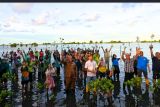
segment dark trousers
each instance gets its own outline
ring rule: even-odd
[[[134,73],[129,73],[125,72],[125,76],[124,81],[125,82],[132,79],[134,77]]]
[[[106,72],[103,73],[99,71],[99,73],[98,73],[101,79],[102,78],[106,77]]]
[[[119,72],[120,74],[119,66],[115,65],[113,65],[114,67],[114,72],[113,77],[114,75],[114,82],[116,79],[116,77],[118,82],[119,80]]]
[[[59,77],[60,73],[60,67],[57,67],[57,74]]]

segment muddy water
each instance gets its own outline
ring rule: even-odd
[[[19,78],[18,82],[14,83],[11,88],[14,93],[13,97],[12,106],[13,107],[160,107],[160,92],[154,93],[149,90],[150,89],[147,90],[144,82],[143,80],[142,89],[134,91],[135,90],[128,91],[126,87],[126,90],[123,90],[123,86],[124,72],[120,72],[120,82],[114,82],[115,86],[115,90],[114,88],[113,93],[112,99],[113,103],[109,103],[107,98],[99,95],[96,96],[90,95],[90,99],[87,94],[84,93],[85,84],[83,79],[78,79],[76,83],[76,89],[75,94],[72,94],[66,95],[65,90],[64,81],[63,68],[61,68],[60,77],[57,82],[57,86],[54,93],[56,97],[54,101],[51,101],[49,97],[47,99],[47,92],[44,88],[42,92],[38,92],[36,85],[38,81],[38,74],[36,71],[35,76],[35,77],[31,87],[30,87],[29,91],[25,92],[22,92],[21,79],[21,75],[19,71],[19,73],[18,80]],[[10,87],[11,83],[9,83],[8,87]]]
[[[60,77],[57,82],[57,86],[54,93],[56,98],[55,97],[55,101],[51,101],[50,98],[47,98],[47,92],[44,88],[42,92],[39,92],[36,85],[37,85],[38,81],[38,73],[36,72],[33,80],[34,80],[30,88],[27,92],[22,92],[21,79],[21,74],[19,70],[18,78],[18,82],[14,83],[11,87],[11,85],[10,81],[8,84],[8,88],[14,92],[12,103],[12,107],[160,107],[160,92],[153,93],[152,91],[146,89],[145,82],[143,79],[142,89],[138,90],[132,90],[128,91],[126,87],[126,92],[123,88],[124,73],[123,70],[123,63],[124,62],[120,61],[120,72],[121,70],[120,77],[120,82],[114,82],[115,86],[113,93],[112,99],[113,103],[109,103],[107,98],[99,95],[95,96],[91,95],[88,99],[88,95],[84,93],[85,84],[83,79],[79,79],[76,83],[76,87],[75,94],[66,95],[65,91],[63,69],[62,67]],[[146,57],[150,58],[149,51],[148,47],[146,49],[146,45],[148,46],[148,44],[141,44],[145,46],[142,46]],[[119,55],[120,51],[115,48],[119,49],[119,45],[118,43],[116,47],[116,44],[114,49],[113,49],[117,55],[118,57]],[[159,49],[159,44],[155,44],[155,51]],[[150,81],[152,81],[152,73],[150,73],[149,76]],[[101,49],[100,53],[102,57],[103,56],[102,51]],[[134,43],[132,47],[135,47]],[[40,81],[44,82],[44,79]],[[26,50],[27,51],[28,47]],[[150,63],[151,65],[151,60]]]

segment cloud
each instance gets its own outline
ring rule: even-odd
[[[61,13],[61,10],[59,9],[49,9],[51,10],[42,11],[40,15],[34,19],[32,19],[32,24],[35,25],[43,25],[48,24],[49,19],[52,18],[56,17],[57,15]]]
[[[16,16],[14,15],[12,15],[10,16],[3,21],[2,26],[2,31],[5,32],[31,32],[31,33],[35,32],[33,29],[33,28],[27,21],[21,20]]]
[[[121,7],[124,8],[128,9],[129,8],[133,8],[137,6],[137,4],[135,3],[122,3]]]
[[[7,28],[11,26],[9,23],[6,23],[2,26],[6,28]]]
[[[91,25],[86,25],[87,28],[91,28],[93,26]]]
[[[14,11],[17,13],[29,13],[31,10],[33,6],[33,4],[31,3],[14,3],[10,5],[12,6],[11,7],[13,10]]]
[[[96,14],[90,14],[92,15],[88,15],[85,20],[90,22],[93,21],[97,21],[100,17],[100,15]]]
[[[42,13],[37,17],[38,18],[32,19],[32,23],[35,25],[42,25],[47,24],[48,20],[48,19],[50,16],[50,14],[46,12]]]
[[[7,22],[11,24],[12,23],[20,23],[20,20],[18,19],[19,18],[14,15],[10,16],[9,16],[6,21]]]

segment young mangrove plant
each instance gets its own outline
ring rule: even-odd
[[[101,78],[103,79],[97,79],[88,83],[88,90],[92,92],[96,93],[99,92],[104,94],[102,95],[110,95],[110,92],[111,94],[114,89],[114,86],[111,80],[110,80],[106,78]]]
[[[136,77],[132,78],[132,79],[125,82],[125,86],[126,85],[137,88],[141,87],[142,82],[142,78],[140,77]]]

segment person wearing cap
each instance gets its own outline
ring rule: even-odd
[[[131,58],[130,59],[131,53],[127,53],[125,52],[126,48],[125,46],[123,53],[122,51],[122,57],[121,55],[123,62],[124,60],[124,69],[125,75],[124,79],[123,88],[125,88],[125,84],[124,83],[129,80],[131,80],[134,76],[134,60],[135,59]],[[124,58],[124,56],[125,56],[125,57]]]
[[[143,51],[141,51],[141,50],[137,48],[136,51],[137,66],[137,69],[138,77],[142,77],[142,72],[145,78],[146,84],[148,87],[149,83],[147,70],[147,67],[150,74],[150,70],[149,61],[146,57],[143,56]]]
[[[91,53],[88,58],[88,60],[85,64],[85,68],[87,72],[86,84],[90,82],[91,81],[96,79],[96,74],[97,70],[96,61],[93,60],[93,56]],[[86,85],[86,92],[90,91],[88,89],[88,85]]]

